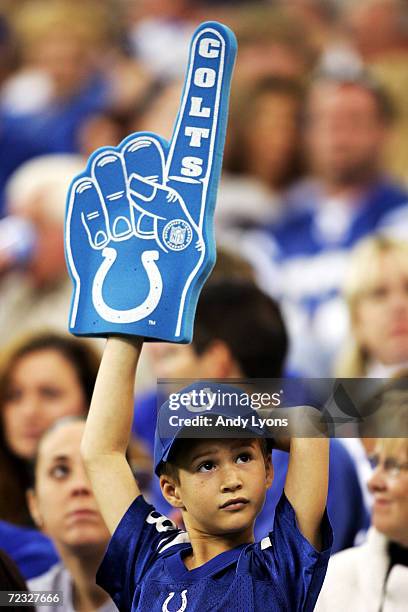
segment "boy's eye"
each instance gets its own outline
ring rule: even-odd
[[[248,453],[241,453],[237,458],[237,463],[248,463],[251,459],[251,455]]]
[[[200,472],[207,472],[211,471],[214,467],[215,465],[213,461],[207,461],[199,465],[198,470]]]

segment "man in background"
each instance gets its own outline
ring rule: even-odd
[[[374,232],[396,233],[401,237],[408,236],[408,196],[406,190],[386,176],[383,170],[383,153],[393,117],[393,110],[386,94],[368,76],[358,74],[346,76],[322,75],[312,83],[306,104],[304,120],[304,137],[310,176],[296,184],[287,193],[285,209],[279,222],[261,228],[261,235],[249,237],[243,246],[245,253],[258,270],[259,281],[264,289],[280,300],[289,328],[291,340],[290,367],[297,372],[311,376],[330,375],[333,357],[347,330],[346,308],[338,295],[351,247],[360,239]]]

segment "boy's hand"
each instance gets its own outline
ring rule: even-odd
[[[117,148],[104,148],[92,154],[85,172],[73,182],[69,192],[66,222],[66,252],[68,267],[74,286],[69,326],[72,333],[79,335],[106,336],[111,334],[132,335],[176,342],[191,342],[195,309],[200,291],[215,262],[215,249],[212,225],[216,191],[221,170],[230,82],[236,49],[235,37],[224,25],[209,22],[200,26],[195,33],[191,45],[189,63],[179,112],[170,144],[155,134],[139,133],[129,136]]]
[[[272,418],[276,416],[281,419],[286,418],[288,425],[284,430],[279,426],[268,428],[272,439],[272,448],[290,453],[291,443],[291,439],[295,437],[300,438],[312,438],[325,437],[327,434],[327,426],[321,411],[311,406],[298,406],[287,408],[273,408],[270,412],[266,412],[263,416]]]

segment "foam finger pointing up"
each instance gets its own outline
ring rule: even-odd
[[[195,33],[191,44],[189,61],[181,104],[170,145],[170,149],[166,166],[166,174],[169,180],[191,183],[210,180],[214,169],[217,179],[221,168],[221,160],[225,136],[230,80],[236,52],[236,42],[233,34],[227,27],[217,23],[209,22],[201,25]]]

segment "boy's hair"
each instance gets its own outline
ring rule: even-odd
[[[281,378],[288,347],[288,336],[282,315],[276,302],[261,291],[252,281],[235,279],[233,280],[219,279],[208,282],[201,293],[196,312],[193,341],[191,346],[198,356],[204,353],[213,341],[218,340],[225,342],[245,377],[254,378]]]
[[[180,455],[183,448],[183,442],[193,443],[195,439],[187,438],[182,438],[177,441],[171,456],[170,460],[161,463],[158,468],[158,476],[166,476],[178,484],[179,484]],[[266,438],[256,438],[259,442],[260,448],[266,462],[271,452],[271,441]]]

